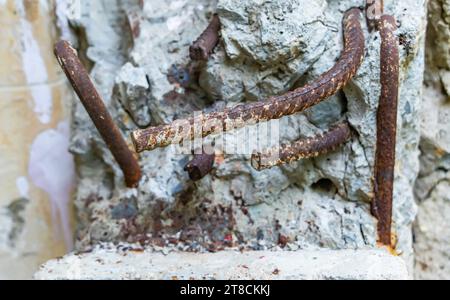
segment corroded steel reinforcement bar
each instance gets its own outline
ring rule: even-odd
[[[114,122],[105,105],[101,97],[92,82],[87,71],[81,63],[77,55],[76,50],[72,48],[68,42],[64,41],[60,41],[55,46],[54,51],[59,63],[67,76],[78,96],[103,139],[109,148],[124,174],[127,187],[136,187],[140,181],[141,175],[140,167],[134,153],[129,148],[120,131]]]
[[[309,138],[301,139],[291,144],[271,149],[262,153],[254,153],[251,160],[253,168],[259,171],[281,165],[307,158],[311,158],[334,151],[338,147],[351,139],[351,130],[347,122],[344,122],[332,127],[328,132]]]
[[[131,134],[136,151],[140,152],[183,142],[185,140],[192,140],[197,137],[205,137],[212,134],[220,133],[260,122],[264,122],[301,112],[307,109],[334,94],[347,84],[350,79],[355,75],[362,62],[364,56],[365,44],[364,36],[360,22],[361,10],[354,8],[345,13],[343,22],[345,46],[343,53],[334,67],[314,81],[306,86],[280,96],[270,98],[265,101],[242,105],[233,108],[176,121],[172,124],[135,131]]]
[[[212,19],[208,26],[205,30],[193,44],[190,48],[190,58],[193,60],[207,60],[209,56],[212,52],[219,42],[220,20],[217,14],[215,14]]]
[[[377,116],[377,140],[375,170],[375,199],[372,206],[372,213],[378,220],[378,231],[380,244],[391,246],[391,237],[392,215],[395,162],[396,150],[397,115],[398,111],[399,83],[399,41],[395,34],[397,28],[395,18],[391,16],[382,16],[380,23],[380,32],[382,41],[381,48],[381,94]]]
[[[206,29],[190,47],[190,57],[192,60],[199,61],[201,60],[206,61],[219,42],[220,20],[217,14],[214,14],[213,18]],[[211,172],[214,165],[215,155],[203,153],[204,154],[195,154],[193,159],[185,166],[184,170],[189,173],[189,178],[193,181],[199,181]]]
[[[199,154],[195,155],[193,160],[188,163],[185,167],[184,171],[188,172],[189,176],[192,181],[196,181],[200,180],[210,173],[212,171],[214,164],[215,158],[215,154],[210,154],[202,153],[204,154]]]
[[[384,12],[384,1],[382,0],[367,0],[366,3],[366,16],[368,25],[370,30],[376,29],[378,28],[380,24],[381,18]]]

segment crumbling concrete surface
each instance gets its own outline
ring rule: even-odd
[[[347,119],[356,133],[352,141],[340,149],[328,155],[257,173],[250,165],[250,153],[226,153],[218,154],[213,172],[198,183],[191,182],[183,169],[192,155],[178,154],[176,146],[143,153],[140,160],[144,176],[138,189],[126,189],[120,170],[79,103],[75,103],[71,150],[77,157],[79,181],[75,203],[78,209],[78,228],[77,249],[83,250],[99,242],[137,242],[188,251],[215,252],[231,247],[254,250],[345,249],[363,249],[377,246],[376,220],[370,215],[370,202],[373,197],[372,181],[375,151],[376,113],[379,97],[380,36],[377,32],[368,32],[363,15],[361,20],[366,38],[366,57],[357,75],[342,92],[303,114],[285,118],[277,122],[282,143],[321,133],[340,119]],[[82,1],[81,17],[70,21],[79,38],[75,42],[86,65],[92,66],[91,75],[125,136],[133,129],[166,123],[200,110],[211,110],[280,94],[311,81],[333,66],[343,48],[342,19],[344,12],[352,6],[364,7],[364,0],[287,0],[264,1],[218,0],[184,0],[170,1],[105,0],[101,1]],[[424,64],[424,45],[426,26],[426,8],[423,0],[392,0],[386,1],[386,12],[395,16],[399,25],[398,35],[401,41],[401,81],[394,216],[398,252],[412,267],[412,241],[411,226],[416,215],[413,188],[419,169],[420,112]],[[207,63],[195,63],[189,60],[189,46],[205,28],[213,12],[217,12],[222,23],[221,42]],[[229,140],[244,141],[250,135],[247,128],[228,135]]]
[[[415,272],[417,279],[450,279],[450,225],[448,219],[450,215],[450,105],[449,97],[450,85],[449,77],[450,73],[450,0],[431,0],[429,4],[429,20],[427,44],[425,87],[422,120],[421,161],[421,169],[415,190],[419,208],[418,217],[414,228],[416,265]]]
[[[35,279],[40,280],[151,280],[159,279],[168,280],[291,280],[299,279],[306,280],[405,280],[410,279],[405,263],[401,258],[393,256],[382,250],[348,250],[332,251],[328,250],[287,252],[280,256],[277,252],[264,251],[248,252],[225,251],[218,253],[201,254],[176,252],[165,255],[161,253],[136,249],[132,250],[120,250],[116,248],[104,248],[98,247],[93,252],[79,255],[72,254],[60,259],[47,262],[35,275]]]

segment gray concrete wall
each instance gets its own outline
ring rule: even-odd
[[[279,130],[280,141],[287,142],[320,133],[340,119],[347,119],[357,134],[348,144],[328,155],[261,172],[254,171],[250,166],[249,153],[219,153],[212,174],[194,184],[182,169],[192,156],[178,153],[176,146],[145,153],[139,158],[145,175],[139,189],[125,189],[120,170],[79,103],[72,100],[52,57],[51,45],[57,35],[55,21],[63,37],[73,42],[125,136],[133,129],[165,123],[203,109],[209,111],[283,93],[313,80],[333,65],[342,50],[341,16],[348,7],[364,5],[364,0],[291,0],[287,1],[187,0],[165,1],[112,0],[78,1],[82,5],[66,16],[62,9],[45,13],[50,6],[34,7],[30,1],[16,17],[7,13],[22,1],[0,2],[3,24],[24,30],[33,23],[32,37],[38,42],[48,78],[31,84],[38,89],[51,82],[52,112],[48,122],[48,105],[39,110],[37,104],[43,104],[27,86],[30,80],[23,66],[31,39],[25,44],[21,56],[9,48],[0,48],[0,56],[19,66],[15,76],[2,64],[0,93],[6,104],[0,129],[2,140],[18,130],[10,130],[21,121],[11,113],[19,107],[32,130],[21,134],[25,151],[42,133],[57,133],[67,144],[67,131],[57,124],[68,119],[63,102],[72,104],[72,132],[70,150],[74,155],[79,179],[76,189],[77,225],[76,250],[88,250],[103,242],[138,242],[150,249],[164,251],[192,251],[202,253],[230,248],[264,251],[298,251],[324,249],[357,249],[376,248],[376,221],[370,214],[376,121],[375,117],[379,95],[379,34],[368,31],[363,18],[366,41],[366,58],[356,76],[344,91],[302,114],[270,123]],[[450,5],[449,0],[385,0],[386,12],[397,17],[401,44],[401,84],[394,211],[394,225],[398,253],[418,279],[449,278],[449,171]],[[29,277],[40,262],[60,254],[71,244],[66,181],[59,185],[61,192],[35,176],[39,164],[30,169],[30,152],[14,150],[17,145],[2,144],[1,166],[17,160],[16,169],[4,168],[0,206],[0,278]],[[188,57],[188,48],[206,26],[213,12],[218,12],[222,23],[221,42],[207,64],[193,64]],[[256,128],[248,128],[225,136],[228,143],[238,145],[256,133]],[[20,264],[15,274],[9,273],[11,263]],[[6,30],[0,34],[7,39],[12,32]],[[67,241],[63,242],[58,230],[65,233]],[[71,30],[67,27],[66,18],[70,19]],[[63,7],[68,1],[58,1]]]
[[[416,279],[450,279],[450,228],[448,218],[450,214],[450,105],[449,97],[450,87],[450,1],[433,0],[428,3],[429,11],[429,18],[426,61],[427,65],[424,87],[423,110],[421,115],[422,121],[422,135],[420,147],[421,153],[421,169],[415,191],[419,207],[418,217],[414,227],[416,262]]]
[[[292,250],[305,248],[356,249],[376,246],[376,220],[370,215],[376,122],[375,118],[379,95],[379,52],[380,38],[377,32],[369,33],[362,17],[365,31],[367,54],[357,75],[343,92],[304,113],[280,120],[280,139],[285,142],[319,133],[339,119],[348,119],[357,134],[354,139],[342,148],[328,155],[257,173],[250,167],[249,155],[219,155],[214,172],[198,183],[192,183],[183,169],[191,155],[177,155],[175,146],[144,153],[140,158],[144,174],[140,187],[134,190],[125,189],[120,171],[80,105],[74,104],[74,129],[71,151],[76,154],[80,179],[75,202],[78,208],[79,226],[77,246],[81,250],[98,242],[126,241],[160,245],[173,244],[181,250],[204,251],[221,249],[230,245],[254,250],[281,249],[280,236]],[[365,1],[292,0],[267,2],[226,0],[214,1],[145,1],[142,7],[137,1],[116,1],[83,1],[81,17],[71,22],[79,34],[79,49],[86,62],[92,66],[92,76],[124,133],[140,127],[165,123],[199,110],[234,105],[282,93],[311,81],[333,66],[343,48],[342,15],[351,6],[363,6]],[[398,34],[401,38],[401,81],[394,217],[398,252],[413,266],[411,225],[417,215],[412,189],[419,170],[420,113],[424,64],[424,47],[426,23],[424,1],[418,0],[386,1],[386,12],[395,16],[400,26]],[[218,12],[223,25],[221,43],[207,64],[193,65],[188,58],[188,48],[205,27],[212,12]],[[228,135],[228,139],[245,140],[245,129]]]

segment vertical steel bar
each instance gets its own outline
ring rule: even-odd
[[[393,195],[395,168],[397,121],[399,89],[399,41],[395,34],[397,27],[395,18],[391,16],[382,16],[380,23],[380,32],[382,41],[381,50],[381,94],[377,116],[377,140],[375,170],[375,199],[372,206],[372,212],[378,219],[378,226],[379,240],[381,244],[392,246],[391,238]]]
[[[105,105],[102,99],[91,80],[87,71],[81,63],[77,55],[76,50],[72,48],[68,42],[64,41],[60,41],[55,46],[54,52],[60,64],[93,122],[122,170],[128,187],[136,187],[141,177],[141,172],[140,167],[134,153],[129,148],[120,131],[114,122]]]

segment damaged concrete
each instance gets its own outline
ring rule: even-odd
[[[221,155],[217,157],[214,172],[196,184],[191,182],[183,169],[191,156],[178,154],[175,147],[143,153],[140,158],[144,176],[139,189],[126,189],[119,169],[81,106],[75,102],[71,151],[77,156],[79,179],[76,200],[79,223],[77,248],[81,250],[99,242],[127,241],[169,246],[186,251],[215,252],[231,246],[253,250],[318,248],[339,249],[358,249],[376,246],[376,220],[370,215],[376,122],[375,117],[379,95],[379,35],[375,32],[369,33],[362,17],[365,31],[367,54],[358,74],[343,92],[303,114],[282,119],[279,123],[281,141],[286,142],[320,133],[338,120],[347,118],[357,133],[354,139],[340,150],[325,156],[262,172],[251,169],[249,155]],[[166,3],[159,1],[116,0],[108,1],[83,2],[81,18],[73,21],[71,26],[85,34],[79,43],[80,52],[94,65],[91,74],[125,136],[135,128],[166,123],[199,110],[234,105],[282,93],[309,82],[333,66],[343,47],[341,22],[343,13],[352,6],[363,6],[364,1],[350,0],[341,1],[309,0],[272,1],[202,0],[193,1],[181,0]],[[425,25],[425,3],[421,0],[386,1],[386,11],[398,19],[401,41],[401,92],[394,216],[398,252],[412,265],[412,243],[411,226],[416,214],[412,188],[419,170],[419,111],[421,104]],[[213,12],[218,12],[222,23],[221,42],[207,63],[194,63],[189,60],[189,46],[207,25]],[[233,135],[246,139],[244,130]]]

